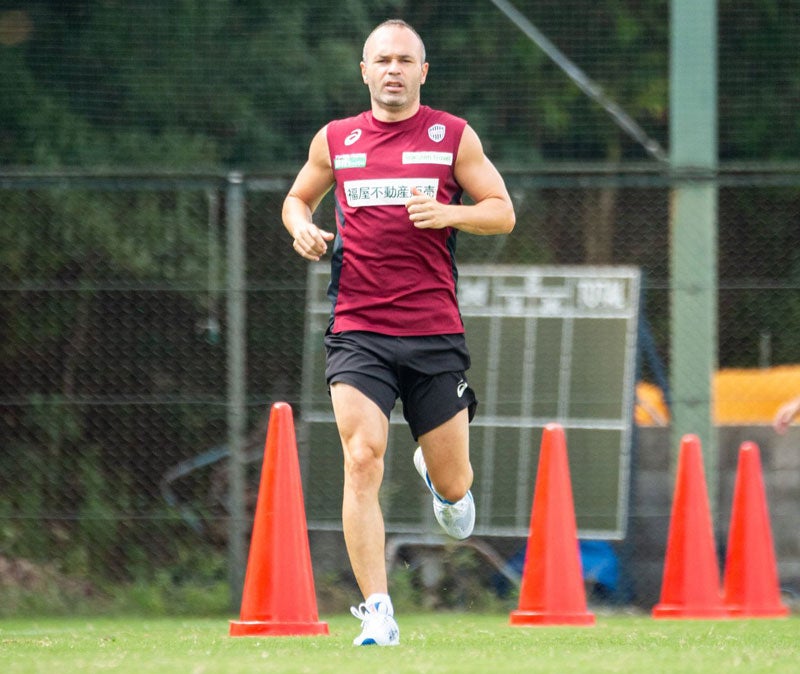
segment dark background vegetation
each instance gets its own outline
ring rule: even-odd
[[[266,405],[278,399],[299,400],[306,268],[292,253],[278,216],[288,181],[304,160],[310,138],[329,119],[358,113],[369,103],[357,69],[364,37],[383,18],[401,16],[414,24],[426,42],[431,69],[422,99],[467,118],[506,177],[519,219],[513,236],[489,242],[463,240],[462,261],[533,264],[635,264],[645,275],[644,312],[656,340],[642,376],[652,378],[669,360],[669,167],[652,159],[489,1],[265,0],[39,0],[5,1],[0,9],[0,558],[50,560],[56,571],[103,584],[225,579],[225,463],[214,459],[226,441],[224,264],[226,188],[230,170],[246,175],[248,343],[248,396],[253,454],[258,457]],[[747,367],[800,362],[800,163],[800,8],[789,0],[719,0],[719,185],[720,367]],[[664,148],[668,148],[669,6],[667,0],[519,0],[515,5]],[[194,460],[198,469],[170,482],[171,469]],[[332,224],[326,203],[318,218]]]

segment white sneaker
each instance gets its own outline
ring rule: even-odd
[[[476,516],[473,496],[469,490],[462,499],[454,503],[446,501],[436,493],[428,474],[421,448],[419,446],[414,453],[414,464],[417,471],[424,480],[433,496],[433,508],[435,517],[437,521],[448,535],[457,540],[463,540],[470,536],[473,530]]]
[[[362,603],[357,607],[351,607],[351,612],[353,616],[361,620],[362,632],[353,640],[353,645],[358,646],[376,645],[381,646],[394,646],[399,645],[399,628],[393,617],[388,611],[390,610],[386,604],[370,604]]]

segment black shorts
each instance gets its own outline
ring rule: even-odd
[[[434,429],[465,408],[469,410],[470,422],[474,416],[477,402],[474,392],[468,385],[465,373],[470,365],[470,357],[463,334],[402,337],[396,337],[361,331],[327,333],[324,340],[326,351],[326,379],[329,387],[333,382],[344,382],[356,388],[376,403],[388,418],[398,398],[402,400],[404,416],[415,440],[421,435]]]

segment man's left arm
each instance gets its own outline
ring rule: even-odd
[[[475,203],[467,205],[443,204],[420,193],[415,194],[406,204],[410,219],[419,229],[452,227],[470,233],[483,235],[508,233],[513,229],[515,222],[514,208],[502,177],[496,168],[484,153],[479,137],[471,127],[466,126],[463,133],[454,169],[454,175],[457,181]]]

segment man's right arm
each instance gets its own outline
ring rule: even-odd
[[[328,150],[326,129],[324,126],[314,137],[310,145],[308,159],[298,174],[284,201],[282,212],[283,224],[294,240],[293,247],[298,254],[307,259],[317,261],[327,250],[327,242],[334,240],[334,234],[318,228],[312,221],[312,215],[322,199],[334,183],[334,176]]]

